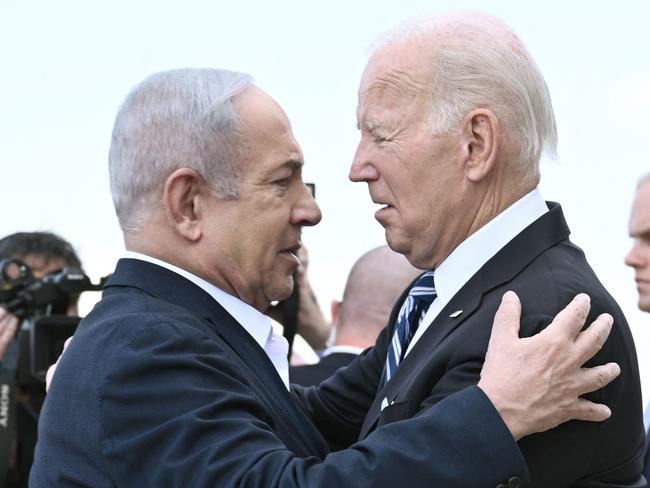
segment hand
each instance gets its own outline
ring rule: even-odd
[[[0,306],[0,361],[3,359],[8,345],[14,338],[20,321],[17,317]]]
[[[584,294],[579,295],[562,311],[557,315],[549,326],[537,335],[529,338],[518,338],[521,306],[516,293],[509,291],[504,296],[495,318],[488,349],[478,385],[485,393],[499,412],[515,439],[537,432],[545,431],[571,419],[591,421],[603,421],[611,415],[610,408],[581,398],[580,396],[604,387],[620,374],[620,368],[615,362],[592,368],[582,368],[583,364],[598,352],[608,337],[613,321],[609,314],[601,314],[586,330],[581,332],[590,308],[590,298]]]
[[[49,367],[46,373],[46,392],[48,391],[54,374],[58,365],[58,363],[63,355],[63,354],[73,338],[73,335],[65,341],[61,355],[57,359],[55,363]]]
[[[325,318],[318,303],[314,292],[309,282],[307,275],[308,263],[308,252],[303,245],[298,251],[298,255],[301,263],[296,274],[296,285],[299,291],[299,305],[297,319],[297,331],[308,343],[313,348],[317,350],[325,348],[331,332],[332,326]]]

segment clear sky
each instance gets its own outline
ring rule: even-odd
[[[303,233],[310,252],[310,275],[323,309],[329,310],[329,300],[340,297],[347,272],[357,256],[383,242],[383,229],[372,219],[376,207],[370,202],[365,185],[349,183],[347,174],[358,137],[355,126],[356,88],[372,42],[380,33],[403,19],[461,8],[481,9],[500,16],[519,33],[543,71],[552,95],[559,128],[559,159],[542,165],[542,192],[547,199],[562,202],[575,242],[583,248],[598,275],[625,311],[636,338],[646,395],[650,395],[650,316],[637,312],[633,273],[622,264],[628,248],[627,221],[636,180],[650,168],[648,125],[650,110],[650,4],[649,0],[598,1],[397,1],[377,0],[313,2],[307,1],[122,1],[40,1],[0,0],[0,162],[2,168],[0,236],[21,230],[50,230],[61,234],[76,246],[92,279],[110,272],[124,249],[108,190],[107,155],[113,118],[122,99],[133,85],[152,72],[179,67],[220,67],[252,73],[261,87],[277,99],[287,112],[306,156],[305,180],[317,183],[317,198],[325,215],[320,225]]]

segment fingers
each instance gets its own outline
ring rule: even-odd
[[[608,364],[598,366],[591,368],[582,368],[579,372],[577,390],[577,394],[580,395],[594,391],[604,387],[616,378],[620,373],[620,367],[615,363],[606,363]]]
[[[298,249],[297,254],[298,259],[299,257],[300,264],[298,268],[298,276],[301,277],[305,275],[307,271],[309,263],[309,258],[307,248],[303,245]]]
[[[46,384],[45,388],[47,393],[49,390],[50,385],[55,371],[58,364],[58,361],[49,367],[46,373]]]
[[[566,420],[574,419],[588,421],[595,421],[599,422],[605,420],[611,416],[611,410],[606,405],[593,403],[593,402],[580,398],[573,404],[567,412],[568,415]]]
[[[63,350],[61,354],[55,363],[49,367],[46,373],[46,392],[48,391],[54,374],[57,367],[60,359],[72,340],[74,336],[70,336],[64,343]]]
[[[509,341],[519,338],[519,334],[521,310],[521,304],[517,295],[512,291],[508,291],[502,296],[502,301],[496,313],[494,320],[490,343],[494,342]]]
[[[610,334],[613,322],[612,316],[608,314],[601,314],[588,328],[579,334],[575,342],[575,349],[577,356],[577,365],[581,366],[596,354],[602,347]]]
[[[5,312],[0,317],[0,359],[2,359],[8,345],[14,338],[19,322],[18,318],[0,308],[0,313]]]
[[[588,315],[590,308],[590,297],[582,292],[574,298],[561,312],[556,315],[552,322],[542,333],[543,335],[557,334],[563,337],[569,338],[573,340],[578,335],[582,328]]]

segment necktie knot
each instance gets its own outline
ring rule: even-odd
[[[420,302],[424,302],[430,305],[436,297],[436,294],[434,284],[434,275],[433,271],[428,271],[420,276],[416,281],[409,292],[409,296],[413,296],[416,301]]]

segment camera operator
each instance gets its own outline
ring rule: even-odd
[[[19,232],[0,239],[0,259],[18,259],[29,267],[35,279],[40,279],[53,272],[66,268],[81,268],[81,262],[71,244],[55,234],[47,232]],[[0,479],[0,486],[15,487],[27,487],[29,473],[33,460],[34,449],[36,444],[38,416],[45,396],[45,385],[39,384],[18,385],[16,397],[15,425],[16,427],[14,440],[11,452],[0,454],[4,456],[9,455],[9,468],[6,480]],[[17,357],[19,350],[17,335],[21,320],[0,305],[0,368],[6,360]],[[72,296],[66,313],[72,317],[77,314],[78,295]]]

